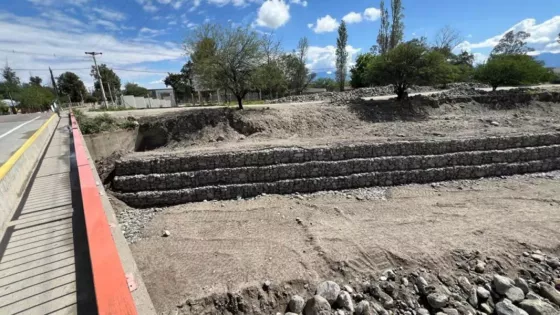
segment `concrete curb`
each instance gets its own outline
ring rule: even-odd
[[[17,206],[31,174],[35,168],[41,155],[47,146],[48,141],[55,130],[59,120],[57,116],[53,114],[0,168],[0,194],[3,198],[0,198],[0,230],[3,230],[7,218],[10,216]]]

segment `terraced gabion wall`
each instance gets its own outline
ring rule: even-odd
[[[148,157],[133,157],[117,161],[115,166],[116,176],[147,174],[157,174],[183,172],[206,169],[243,167],[293,163],[300,163],[312,161],[336,161],[352,159],[381,157],[386,156],[435,155],[440,154],[471,151],[501,150],[515,148],[545,146],[549,145],[560,144],[560,133],[495,137],[438,141],[381,143],[340,146],[325,148],[281,148],[253,151],[216,154],[179,156],[175,155]]]
[[[474,139],[421,142],[406,142],[308,149],[294,148],[196,156],[172,157],[160,157],[147,160],[124,160],[119,162],[113,183],[116,196],[130,205],[136,207],[164,206],[196,201],[256,196],[263,193],[280,194],[299,192],[306,193],[324,190],[333,190],[375,186],[382,186],[529,173],[560,169],[560,133],[548,134]]]

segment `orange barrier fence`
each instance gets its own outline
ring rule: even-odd
[[[104,211],[94,175],[89,162],[85,143],[75,117],[71,113],[71,121],[76,158],[87,234],[96,300],[99,315],[136,315],[137,311],[125,277],[124,271],[116,248],[108,221]]]

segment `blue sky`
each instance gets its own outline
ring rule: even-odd
[[[307,63],[314,72],[333,71],[337,25],[343,19],[348,22],[349,40],[347,49],[353,60],[360,52],[367,52],[375,42],[379,26],[379,0],[141,0],[0,0],[0,57],[19,73],[24,82],[31,75],[38,75],[47,80],[49,65],[58,75],[68,68],[78,74],[88,86],[94,85],[88,71],[92,60],[84,55],[84,51],[102,51],[99,61],[113,67],[124,83],[130,81],[152,88],[163,87],[161,80],[167,71],[178,71],[186,60],[181,44],[190,31],[205,22],[247,24],[262,32],[272,32],[287,51],[294,49],[300,37],[307,36],[311,45]],[[510,29],[528,31],[533,35],[528,43],[536,49],[536,53],[555,53],[560,58],[560,45],[554,41],[560,30],[560,2],[556,0],[534,0],[530,2],[518,0],[473,0],[466,2],[447,0],[403,0],[405,11],[405,39],[426,36],[430,42],[441,27],[448,25],[460,31],[463,41],[458,48],[474,52],[478,62],[483,62],[501,36]]]

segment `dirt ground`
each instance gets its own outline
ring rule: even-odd
[[[237,291],[249,286],[260,286],[266,279],[276,283],[316,283],[325,279],[351,282],[392,266],[422,266],[442,270],[454,268],[452,253],[457,250],[478,250],[484,255],[500,258],[507,270],[516,271],[512,258],[524,250],[531,249],[560,253],[558,228],[560,224],[560,172],[544,174],[395,187],[363,189],[338,192],[323,192],[310,195],[263,196],[250,200],[193,203],[157,210],[131,248],[158,313],[168,314],[184,304],[186,300]],[[131,210],[121,203],[113,200],[117,211],[153,212],[153,209]],[[171,232],[170,237],[161,237],[164,230]]]

